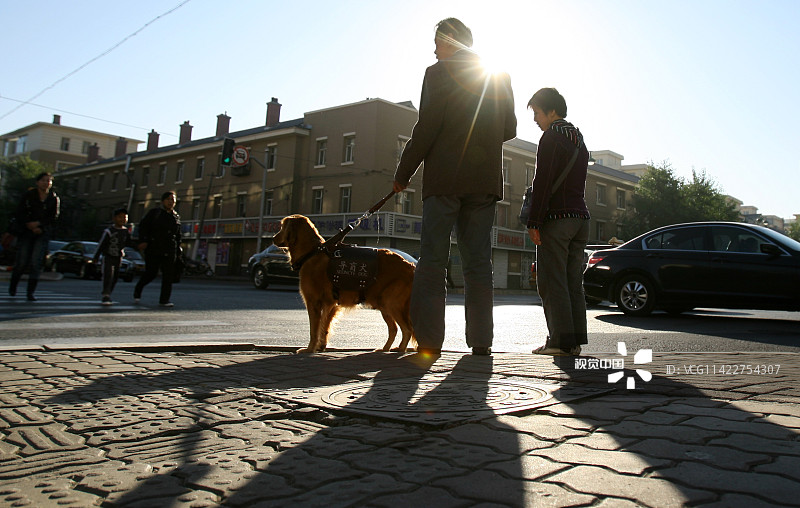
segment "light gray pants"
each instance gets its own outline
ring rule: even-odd
[[[420,253],[420,257],[415,273],[410,305],[411,318],[415,336],[421,348],[441,349],[444,340],[446,296],[446,276],[450,250],[450,235],[454,225],[463,265],[465,292],[465,333],[467,345],[471,347],[491,347],[493,338],[493,285],[491,241],[491,229],[494,221],[496,197],[490,194],[468,194],[464,195],[430,196],[424,199]]]
[[[583,286],[583,268],[584,250],[588,240],[589,228],[589,220],[577,218],[567,218],[546,221],[540,229],[542,244],[537,247],[537,286],[542,302],[549,333],[548,346],[567,349],[581,344],[587,344],[587,325],[585,300]]]

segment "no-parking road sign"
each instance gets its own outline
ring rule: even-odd
[[[235,166],[241,166],[246,165],[249,161],[249,151],[246,147],[241,145],[238,145],[234,147],[232,155],[232,164]]]

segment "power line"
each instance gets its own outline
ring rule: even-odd
[[[99,55],[93,58],[54,82],[50,85],[39,92],[26,101],[23,102],[8,112],[0,116],[0,120],[5,118],[25,105],[30,103],[37,98],[60,83],[77,73],[89,65],[112,52],[128,40],[135,36],[145,29],[150,25],[161,18],[170,14],[192,0],[184,0],[179,4],[166,12],[154,18],[110,48]]]
[[[34,106],[71,115],[90,119],[99,121],[147,131],[147,128],[105,119],[73,112],[57,108],[52,107],[12,98],[0,95],[0,99],[2,99],[17,102],[26,105]],[[178,136],[166,133],[167,136],[177,137]]]

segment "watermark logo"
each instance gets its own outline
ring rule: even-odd
[[[643,349],[636,352],[633,358],[633,363],[636,365],[652,363],[652,349]],[[612,373],[608,375],[608,382],[611,384],[618,382],[625,376],[624,371],[620,371]],[[643,381],[648,382],[652,379],[652,375],[648,370],[640,369],[635,369],[636,373]],[[628,356],[627,348],[625,342],[618,342],[618,353],[624,357]],[[630,390],[635,389],[635,376],[629,376],[626,378],[627,388]]]
[[[604,359],[579,357],[575,359],[575,368],[583,370],[613,369],[619,371],[608,374],[608,381],[611,385],[621,380],[624,376],[625,358]],[[652,362],[652,349],[644,349],[638,351],[633,358],[633,363],[636,365],[644,364]],[[652,379],[652,375],[649,371],[642,369],[635,369],[637,374],[643,381],[647,382]],[[628,357],[627,348],[625,342],[618,342],[618,353],[624,357]],[[635,376],[628,376],[626,380],[627,389],[635,389]]]

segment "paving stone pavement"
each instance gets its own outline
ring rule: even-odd
[[[614,354],[566,358],[497,353],[488,358],[445,352],[441,357],[362,351],[336,351],[302,356],[271,348],[196,349],[164,348],[0,350],[0,506],[260,507],[293,506],[349,507],[584,506],[800,506],[800,355],[788,353],[664,353],[641,365],[625,364]],[[552,397],[537,403],[527,385],[551,388]],[[414,412],[434,414],[449,411],[449,417],[414,420]],[[354,403],[324,401],[334,391]],[[395,405],[406,404],[400,416]]]

